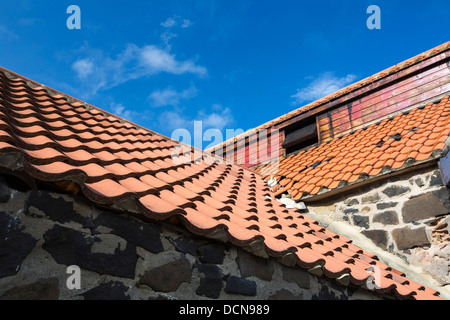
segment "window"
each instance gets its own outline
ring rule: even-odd
[[[314,118],[306,122],[303,121],[285,129],[285,138],[281,146],[286,150],[286,156],[291,154],[296,153],[301,150],[309,148],[317,144],[318,142],[317,126]]]

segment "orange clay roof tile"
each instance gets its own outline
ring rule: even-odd
[[[377,124],[371,124],[368,128],[359,130],[315,147],[303,152],[301,157],[290,156],[279,161],[280,168],[285,162],[289,162],[291,170],[298,168],[308,168],[300,174],[293,176],[292,181],[295,182],[287,192],[293,195],[297,199],[314,196],[321,192],[330,191],[346,184],[340,184],[341,180],[351,183],[366,179],[391,171],[382,169],[387,168],[394,170],[406,168],[417,162],[432,161],[439,158],[446,147],[446,142],[449,137],[450,130],[447,126],[450,120],[450,113],[443,112],[448,108],[448,97],[444,97],[439,103],[429,103],[423,108],[416,108],[407,113],[400,113],[392,119],[385,119]],[[338,155],[330,160],[329,164],[321,164],[314,169],[307,171],[314,164],[324,159],[323,154],[329,148],[340,150]],[[357,147],[348,148],[350,138],[358,140]],[[410,127],[413,121],[413,126],[406,135],[397,134],[404,131],[401,126]],[[267,165],[263,165],[254,170],[260,173]],[[433,116],[433,124],[426,118],[431,112]],[[325,185],[325,181],[331,177],[334,181]],[[278,179],[279,173],[272,172],[273,176]],[[274,186],[275,192],[280,186]],[[282,174],[289,174],[288,170]]]
[[[352,244],[351,240],[328,230],[296,209],[288,209],[277,201],[262,177],[249,170],[202,153],[211,162],[201,161],[194,155],[188,162],[179,163],[172,160],[171,154],[178,142],[113,116],[102,110],[78,101],[70,103],[66,96],[60,93],[51,96],[44,87],[32,88],[26,83],[33,82],[3,69],[0,73],[0,163],[4,154],[20,154],[23,160],[16,166],[35,179],[54,182],[70,180],[78,184],[82,193],[96,204],[124,210],[128,200],[136,202],[129,209],[151,219],[162,220],[176,216],[188,230],[198,235],[208,235],[220,230],[225,232],[230,242],[239,246],[246,246],[256,242],[262,243],[268,256],[279,257],[289,253],[296,257],[296,265],[305,268],[319,267],[325,276],[333,278],[348,274],[353,285],[365,285],[372,275],[367,269],[372,265],[380,265],[383,271],[379,292],[388,292],[400,298],[439,299],[436,291],[396,276],[392,270],[378,261],[377,257]],[[339,185],[341,179],[356,180],[363,164],[369,173],[372,168],[363,157],[355,160],[360,154],[353,148],[370,149],[363,133],[357,131],[354,136],[358,138],[358,143],[349,148],[340,145],[341,141],[347,143],[346,139],[335,142],[334,158],[328,163],[322,163],[314,169],[309,166],[318,161],[324,162],[331,155],[323,156],[323,145],[287,158],[280,163],[289,177],[281,181],[296,199],[307,193],[316,194],[323,187],[333,189]],[[435,135],[433,139],[442,139],[442,133]],[[341,162],[351,158],[348,165]]]

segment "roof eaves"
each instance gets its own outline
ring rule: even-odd
[[[419,161],[412,158],[407,159],[402,167],[394,169],[389,166],[385,166],[381,169],[380,173],[372,176],[365,174],[361,174],[359,178],[355,181],[350,183],[342,179],[339,186],[334,189],[329,189],[322,187],[317,194],[311,195],[306,195],[298,199],[298,201],[303,201],[308,202],[320,200],[352,189],[357,188],[369,183],[373,183],[381,179],[385,179],[393,176],[403,174],[412,170],[416,170],[430,166],[435,165],[440,158],[444,156],[442,150],[434,150],[431,156],[427,159]]]

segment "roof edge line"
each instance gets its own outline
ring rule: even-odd
[[[95,106],[89,103],[62,92],[58,90],[41,83],[19,74],[4,67],[0,66],[0,71],[4,73],[8,76],[13,76],[20,79],[25,80],[23,81],[27,82],[28,87],[31,82],[33,85],[43,87],[47,91],[50,96],[54,96],[55,94],[59,94],[65,97],[68,101],[72,100],[80,103],[86,107],[89,107],[95,109],[100,112],[124,122],[128,123],[133,126],[151,133],[162,137],[169,140],[174,141],[174,140],[166,136],[144,127],[133,122],[129,120],[125,119],[110,112]]]
[[[102,113],[106,117],[110,116],[133,126],[138,129],[140,129],[150,133],[154,135],[159,136],[169,141],[175,142],[179,145],[185,146],[191,150],[201,152],[202,158],[205,156],[213,157],[219,161],[223,163],[230,164],[235,164],[223,158],[218,156],[212,155],[207,150],[203,150],[196,147],[173,139],[159,133],[137,124],[129,120],[123,118],[103,109],[95,106],[89,103],[62,92],[53,88],[28,78],[10,70],[1,66],[0,67],[0,71],[4,73],[8,77],[21,79],[25,81],[27,85],[31,88],[30,83],[37,87],[41,87],[45,89],[50,96],[54,96],[55,94],[59,94],[67,99],[68,103],[73,103],[69,101],[77,102],[81,104],[87,108],[91,108],[96,110]],[[253,171],[243,166],[236,164],[237,165],[245,170]]]
[[[387,172],[382,172],[383,170],[378,174],[373,176],[370,176],[364,180],[352,182],[347,184],[343,187],[325,191],[321,193],[314,195],[309,196],[305,198],[301,198],[296,201],[302,201],[306,203],[306,204],[324,199],[325,198],[359,187],[384,179],[403,174],[418,169],[422,169],[430,167],[437,164],[437,160],[441,158],[441,154],[437,155],[433,155],[426,159],[421,161],[417,161],[410,165],[406,165],[398,169],[391,169]]]

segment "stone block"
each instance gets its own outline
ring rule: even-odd
[[[282,266],[282,276],[283,280],[288,282],[295,283],[301,288],[305,289],[309,289],[310,287],[310,277],[309,273],[302,269],[298,268],[292,268],[284,266]]]
[[[126,240],[115,235],[111,234],[99,234],[94,237],[94,241],[91,247],[91,253],[103,253],[112,255],[122,248],[125,248],[127,244]]]
[[[345,288],[343,287],[340,288],[339,292],[332,289],[330,284],[330,286],[329,286],[325,284],[321,284],[320,291],[315,294],[311,297],[311,300],[348,300],[348,296],[345,292]]]
[[[262,280],[271,281],[274,271],[273,261],[260,257],[254,255],[243,250],[238,251],[237,263],[242,277],[244,278],[254,276]]]
[[[183,282],[190,282],[192,275],[192,268],[188,260],[184,257],[180,258],[180,259],[173,261],[152,269],[148,270],[141,276],[139,280],[139,284],[148,286],[156,291],[163,292],[171,292],[176,291]]]
[[[443,186],[444,184],[442,176],[440,170],[435,170],[431,176],[430,177],[430,186]]]
[[[170,243],[172,243],[177,251],[184,253],[188,253],[194,256],[198,255],[197,254],[197,247],[196,243],[193,239],[185,237],[180,237],[175,239],[169,238]]]
[[[450,189],[446,187],[443,187],[432,191],[433,195],[442,200],[444,203],[447,209],[450,211]]]
[[[215,243],[210,243],[199,246],[198,246],[197,250],[198,252],[198,256],[201,262],[208,263],[218,264],[222,264],[224,259],[225,252],[225,248],[223,244]]]
[[[425,184],[424,180],[420,177],[414,180],[415,184],[419,187],[423,187]]]
[[[344,200],[344,204],[346,204],[348,206],[358,205],[359,203],[358,199],[354,198],[353,199],[349,199],[345,201]]]
[[[112,230],[109,232],[125,239],[130,243],[136,246],[142,247],[144,249],[154,253],[158,253],[164,251],[163,245],[160,237],[162,229],[159,225],[148,223],[122,215],[116,213],[106,212],[102,212],[93,222],[97,230],[99,226],[103,226]]]
[[[220,268],[218,266],[209,264],[196,264],[197,269],[205,275],[200,280],[200,284],[196,291],[197,295],[205,296],[211,298],[216,299],[220,296],[223,286],[222,276]]]
[[[444,186],[443,188],[426,193],[412,198],[405,202],[403,206],[402,211],[403,221],[407,223],[417,221],[434,217],[448,214],[450,210],[449,192]]]
[[[1,241],[0,250],[0,278],[14,275],[18,272],[23,261],[35,246],[38,240],[33,238],[30,234],[24,232],[25,227],[24,227],[19,219],[1,211],[0,214],[0,237]]]
[[[408,225],[407,227],[399,228],[392,231],[392,235],[398,249],[401,250],[410,249],[415,247],[419,247],[431,245],[427,235],[425,227],[415,228],[417,229],[411,229]]]
[[[381,203],[377,203],[376,206],[378,210],[383,210],[389,208],[395,207],[398,203],[396,202],[383,202]]]
[[[44,240],[43,249],[50,253],[57,263],[67,265],[76,265],[83,269],[90,270],[102,274],[107,274],[127,278],[134,278],[137,259],[136,247],[130,243],[126,243],[125,249],[115,243],[111,244],[103,244],[104,249],[110,245],[117,246],[112,254],[96,252],[92,248],[96,241],[102,241],[102,239],[93,237],[73,229],[66,228],[56,224],[52,229],[48,230],[44,235]]]
[[[373,222],[377,222],[381,223],[385,225],[396,225],[399,223],[398,216],[397,212],[393,210],[389,210],[374,215],[373,220]]]
[[[64,223],[72,221],[77,222],[85,226],[89,226],[93,223],[87,218],[75,213],[73,206],[73,201],[67,201],[62,197],[44,190],[31,190],[26,201],[25,214],[34,217],[41,217],[33,213],[33,208],[37,209],[43,213],[50,219],[57,222]]]
[[[355,208],[346,208],[348,209],[344,209],[343,212],[343,213],[347,215],[350,214],[354,214],[359,213],[359,210]]]
[[[303,300],[303,295],[302,293],[298,294],[295,294],[285,289],[281,289],[272,294],[268,297],[268,300]]]
[[[364,230],[363,229],[362,234],[371,240],[378,246],[383,249],[386,250],[388,241],[388,235],[387,231],[383,230]]]
[[[354,225],[367,229],[369,228],[369,218],[368,216],[354,215],[353,214],[352,218]]]
[[[0,300],[58,300],[60,291],[59,290],[59,282],[57,278],[42,278],[33,283],[19,286],[13,288],[7,291],[1,296],[0,295]]]
[[[362,202],[362,204],[375,203],[379,201],[381,199],[378,193],[376,192],[369,194],[363,196],[361,200]]]
[[[85,300],[129,300],[130,296],[126,293],[129,288],[122,283],[118,281],[110,281],[106,283],[89,290],[81,294]]]
[[[240,277],[234,276],[228,276],[226,279],[226,284],[225,291],[229,293],[239,294],[249,296],[255,296],[257,293],[257,286],[255,281],[245,279]]]
[[[381,192],[383,193],[389,197],[394,197],[399,196],[406,193],[411,191],[412,190],[408,187],[399,185],[392,185],[387,187]]]

